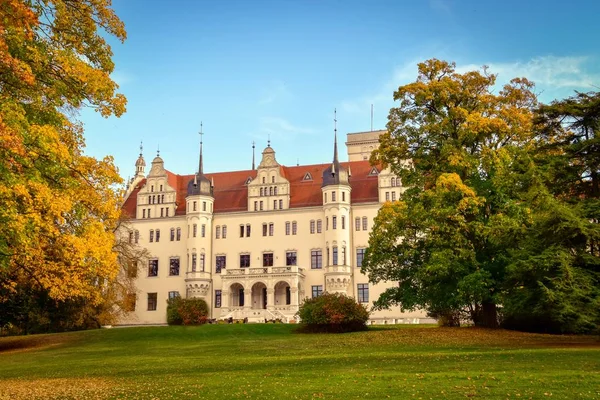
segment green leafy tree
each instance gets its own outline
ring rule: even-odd
[[[520,329],[556,332],[588,332],[596,330],[600,325],[600,140],[597,135],[600,128],[600,93],[579,93],[573,97],[539,107],[536,120],[539,137],[534,156],[544,187],[526,200],[535,207],[534,218],[525,240],[512,252],[513,262],[508,270],[506,289],[503,302],[506,326]]]
[[[520,199],[523,190],[516,181],[522,173],[529,173],[529,150],[534,146],[533,112],[537,99],[532,92],[533,84],[525,79],[514,79],[495,94],[493,88],[497,77],[486,70],[457,73],[454,64],[434,59],[419,64],[417,81],[399,88],[393,95],[399,106],[390,110],[387,133],[380,138],[380,148],[373,153],[371,161],[388,166],[400,177],[406,189],[399,202],[385,204],[376,217],[362,269],[374,283],[384,280],[400,282],[398,287],[388,289],[376,302],[377,307],[383,308],[397,303],[404,309],[426,308],[430,313],[456,322],[456,314],[465,312],[477,326],[498,327],[498,307],[510,257],[509,251],[526,233],[526,227],[531,224],[530,210]]]

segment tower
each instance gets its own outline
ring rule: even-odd
[[[187,187],[186,206],[187,238],[187,261],[186,288],[188,297],[203,297],[211,305],[211,272],[212,248],[211,243],[214,199],[213,194],[213,184],[203,173],[203,159],[202,124],[200,135],[201,135],[198,171],[188,183]]]
[[[331,165],[323,171],[322,180],[323,209],[325,218],[325,247],[326,251],[325,260],[325,285],[326,291],[331,292],[347,293],[347,289],[351,283],[352,272],[350,260],[350,217],[351,187],[349,183],[349,171],[341,165],[338,158],[337,137],[337,120],[334,115],[334,153]]]

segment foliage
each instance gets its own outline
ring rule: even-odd
[[[114,250],[114,231],[118,225],[120,213],[120,197],[115,185],[122,182],[110,157],[100,160],[84,155],[83,127],[76,119],[77,110],[84,106],[94,108],[104,116],[121,115],[125,110],[125,98],[116,92],[117,86],[109,76],[114,68],[111,49],[101,34],[112,34],[121,40],[125,39],[124,26],[111,9],[109,0],[15,0],[0,2],[0,17],[3,25],[0,41],[0,202],[0,303],[10,302],[12,298],[32,293],[32,298],[23,302],[52,305],[42,313],[63,305],[84,304],[93,308],[104,302],[103,284],[114,280],[118,273],[117,255]]]
[[[479,326],[497,327],[497,306],[507,266],[507,251],[524,233],[524,229],[530,222],[527,206],[519,202],[512,183],[515,166],[528,161],[522,157],[532,144],[533,107],[536,103],[532,84],[525,79],[514,79],[495,95],[492,90],[496,77],[485,70],[462,73],[455,72],[455,65],[434,59],[420,64],[417,82],[400,87],[393,95],[399,106],[390,110],[388,132],[382,136],[380,148],[373,153],[371,162],[382,162],[400,177],[406,189],[399,202],[385,204],[376,217],[362,269],[373,282],[398,281],[400,286],[388,289],[375,304],[380,308],[399,303],[403,309],[425,308],[436,315],[450,315],[466,310],[474,323]]]
[[[208,306],[205,300],[200,298],[193,298],[185,299],[178,296],[167,300],[167,323],[170,325],[199,325],[207,323],[209,312]]]
[[[323,293],[322,295],[310,299],[306,299],[300,307],[297,315],[300,317],[302,324],[299,330],[309,332],[331,332],[336,333],[358,331],[366,329],[366,323],[369,317],[369,313],[364,305],[358,303],[351,297],[338,293]]]
[[[419,76],[416,82],[400,87],[394,96],[400,105],[390,111],[388,133],[382,136],[381,147],[372,155],[372,162],[381,162],[399,176],[406,189],[398,202],[384,204],[376,219],[362,269],[373,282],[398,280],[399,286],[387,290],[375,303],[379,309],[397,303],[404,309],[423,308],[452,326],[466,312],[476,326],[497,327],[500,317],[506,327],[549,332],[589,332],[598,328],[600,320],[599,258],[598,143],[595,134],[599,127],[600,102],[598,94],[587,94],[538,108],[531,83],[524,79],[514,79],[496,94],[492,93],[495,77],[486,71],[457,73],[454,65],[438,60],[430,60],[419,65]]]
[[[550,332],[588,332],[600,329],[600,142],[597,136],[600,126],[600,93],[578,94],[574,97],[542,106],[538,109],[536,120],[540,138],[535,150],[535,160],[546,190],[540,190],[528,199],[529,203],[535,205],[533,223],[522,243],[512,254],[513,262],[509,269],[507,289],[503,297],[505,326],[513,328]]]
[[[61,334],[0,338],[0,397],[11,399],[177,399],[240,398],[355,399],[370,398],[460,399],[471,398],[505,399],[522,398],[597,399],[600,382],[598,371],[600,348],[597,337],[583,336],[527,334],[513,331],[465,328],[441,328],[420,325],[372,326],[366,331],[343,336],[322,334],[308,335],[292,334],[297,326],[284,324],[217,324],[194,327],[153,327],[99,330]]]

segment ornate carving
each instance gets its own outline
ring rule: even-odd
[[[328,292],[333,292],[346,293],[348,287],[350,283],[350,279],[345,277],[328,277],[326,280],[326,287]]]
[[[201,297],[205,297],[209,294],[210,284],[208,283],[192,283],[194,284],[189,284],[187,285],[187,289],[189,297],[194,298]]]

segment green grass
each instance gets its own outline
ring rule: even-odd
[[[411,326],[374,328],[366,332],[337,335],[293,334],[293,325],[262,325],[210,325],[198,327],[160,327],[117,329],[0,339],[0,399],[104,399],[108,398],[139,399],[203,398],[218,399],[351,399],[398,398],[402,399],[473,398],[505,399],[530,398],[600,399],[600,342],[597,337],[539,335],[465,328],[451,329]]]

